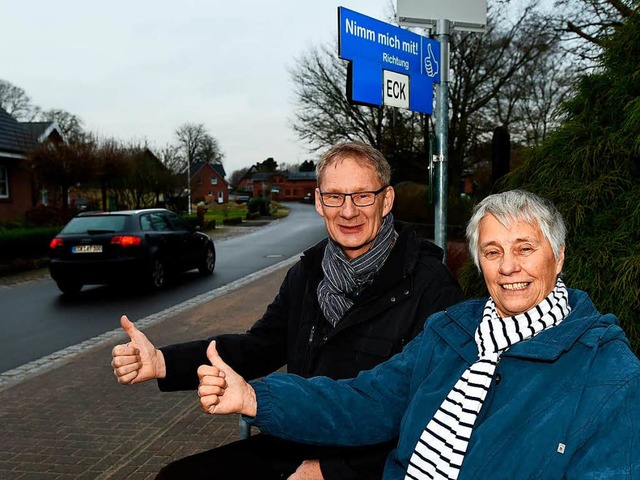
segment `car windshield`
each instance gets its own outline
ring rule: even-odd
[[[63,229],[60,233],[65,234],[108,233],[115,232],[119,232],[123,230],[125,224],[126,216],[108,215],[102,216],[90,216],[73,218]]]

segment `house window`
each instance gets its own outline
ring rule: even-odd
[[[47,206],[49,203],[48,194],[48,190],[46,189],[42,189],[40,193],[41,197],[41,201],[42,205]]]
[[[214,177],[210,179],[211,186],[212,185],[217,185],[217,177]]]
[[[198,185],[202,185],[203,181],[202,182],[202,178],[198,177],[197,179],[197,183]]]
[[[8,174],[7,167],[3,165],[0,165],[0,198],[9,198],[9,189]]]

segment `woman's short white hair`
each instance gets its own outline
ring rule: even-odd
[[[478,246],[479,230],[480,221],[488,214],[493,215],[503,226],[508,227],[512,221],[523,221],[531,225],[537,225],[545,237],[550,243],[556,260],[558,260],[561,250],[565,245],[566,227],[561,215],[551,202],[525,190],[517,189],[488,196],[476,205],[466,229],[466,235],[470,253],[476,266],[480,270]]]

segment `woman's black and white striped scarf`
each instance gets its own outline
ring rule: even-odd
[[[348,309],[354,304],[350,296],[364,288],[372,279],[374,275],[384,263],[395,242],[397,235],[393,226],[393,217],[390,212],[384,219],[370,249],[360,256],[352,260],[348,259],[339,245],[330,239],[326,246],[322,263],[324,277],[318,285],[317,292],[320,308],[329,322],[335,327]]]
[[[482,319],[475,333],[475,339],[478,349],[478,360],[466,370],[445,399],[423,432],[410,459],[405,479],[441,479],[456,480],[459,474],[476,419],[489,389],[501,354],[514,344],[532,337],[544,330],[558,325],[571,310],[568,301],[568,292],[562,280],[558,278],[555,288],[545,299],[532,309],[522,314],[511,317],[502,318],[498,315],[493,300],[489,299],[485,306]]]

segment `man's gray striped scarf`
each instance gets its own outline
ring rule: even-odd
[[[390,212],[384,219],[370,249],[355,259],[349,261],[339,245],[330,239],[326,246],[322,263],[324,277],[318,285],[317,292],[320,307],[328,321],[335,327],[348,309],[353,305],[353,301],[349,296],[355,292],[359,292],[371,281],[374,275],[384,263],[395,242],[397,235],[393,227],[393,217]]]
[[[558,278],[555,288],[546,298],[535,307],[527,312],[513,317],[500,318],[496,310],[493,300],[489,299],[484,309],[483,317],[475,333],[475,340],[478,347],[478,360],[466,370],[445,399],[423,432],[410,459],[405,479],[457,479],[460,471],[476,419],[490,387],[501,353],[517,342],[529,339],[545,329],[558,325],[571,310],[568,304],[568,292],[562,280]]]

